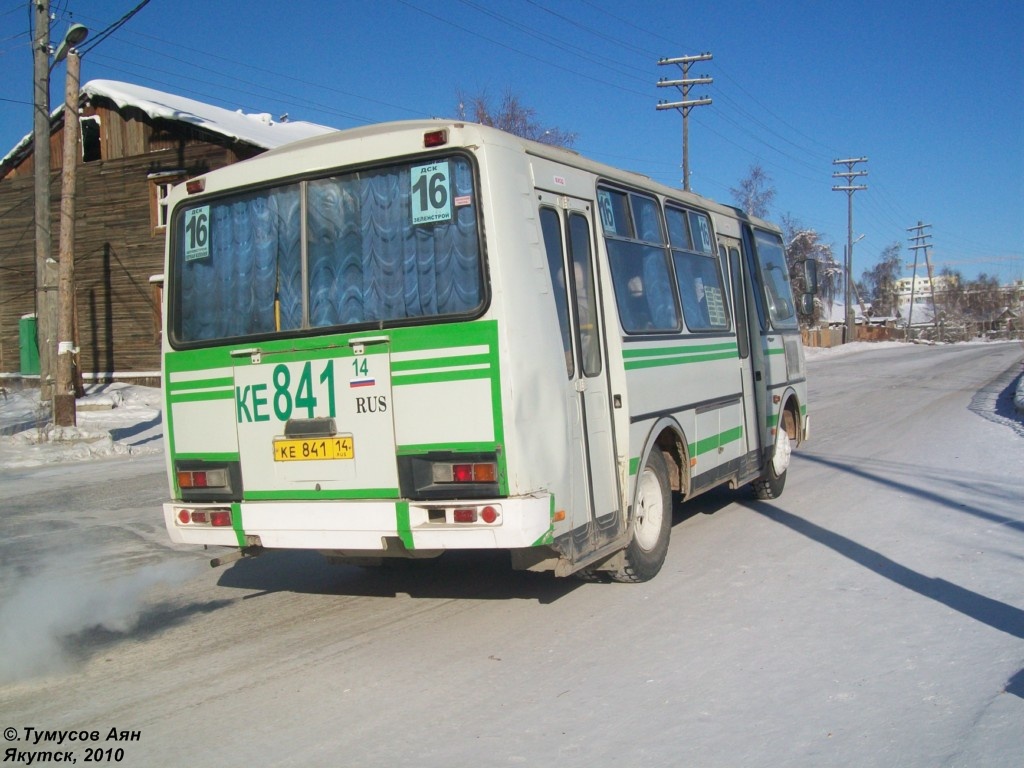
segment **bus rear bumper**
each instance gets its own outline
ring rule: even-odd
[[[300,549],[381,552],[398,540],[409,550],[488,549],[510,549],[534,546],[549,535],[552,525],[552,507],[550,494],[536,494],[531,496],[467,502],[323,501],[284,502],[260,501],[225,504],[192,504],[173,502],[163,505],[165,523],[171,540],[176,543],[246,547],[255,544],[272,549]],[[208,522],[216,511],[231,511],[230,525],[215,527]],[[207,513],[198,515],[199,522],[192,522],[192,512]]]

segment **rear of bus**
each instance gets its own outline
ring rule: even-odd
[[[167,245],[164,362],[166,445],[171,501],[164,505],[165,524],[174,543],[233,546],[249,554],[268,548],[310,548],[341,558],[435,554],[448,549],[533,547],[551,542],[553,507],[549,494],[521,490],[538,484],[510,472],[502,376],[501,333],[484,244],[480,162],[450,124],[424,122],[362,129],[311,139],[191,180],[173,192]]]

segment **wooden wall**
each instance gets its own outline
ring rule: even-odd
[[[79,164],[75,248],[76,298],[81,368],[84,373],[105,374],[160,370],[158,296],[148,278],[163,271],[163,232],[154,232],[151,221],[149,173],[185,169],[190,177],[262,151],[248,146],[229,146],[226,140],[198,133],[185,124],[167,123],[153,126],[141,112],[128,110],[123,116],[114,109],[96,108],[101,120],[103,160]],[[12,373],[20,371],[19,319],[35,310],[33,186],[30,156],[0,181],[0,372]],[[56,256],[59,243],[60,153],[52,163],[51,184],[52,206],[51,216],[52,246]],[[62,131],[57,131],[51,144],[60,147]]]

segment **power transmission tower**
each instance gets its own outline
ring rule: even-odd
[[[846,342],[854,341],[855,325],[855,320],[851,304],[851,292],[853,255],[853,195],[856,191],[867,190],[867,185],[853,185],[853,179],[867,175],[867,171],[861,171],[855,170],[855,165],[868,162],[866,157],[857,158],[839,159],[833,161],[833,165],[846,165],[848,169],[844,172],[833,172],[833,178],[846,178],[846,184],[832,187],[833,191],[845,191],[848,196],[848,239],[845,256],[846,282],[845,293]]]
[[[690,89],[693,85],[713,83],[713,78],[706,76],[695,78],[689,78],[689,67],[694,62],[711,60],[713,56],[709,51],[698,55],[659,59],[658,65],[678,65],[682,71],[682,78],[674,80],[660,78],[657,87],[678,87],[682,96],[682,101],[670,102],[660,100],[656,106],[657,110],[677,109],[682,115],[682,153],[683,189],[690,192],[689,150],[688,145],[688,116],[692,108],[712,104],[712,99],[706,97],[690,100],[689,95]]]
[[[908,247],[914,252],[914,263],[912,279],[911,302],[908,320],[908,333],[910,332],[914,303],[914,299],[916,284],[916,272],[918,251],[923,250],[927,270],[933,314],[933,324],[938,334],[939,330],[939,319],[935,299],[934,276],[932,267],[928,253],[930,234],[924,232],[925,228],[930,228],[931,224],[925,224],[919,221],[917,225],[906,230],[915,234],[908,238],[912,244]]]

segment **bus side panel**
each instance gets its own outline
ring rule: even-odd
[[[735,339],[688,336],[664,341],[627,342],[623,352],[628,383],[631,422],[651,425],[661,416],[673,416],[683,430],[691,463],[690,472],[696,486],[702,485],[700,476],[715,472],[724,462],[739,456],[743,433],[742,412],[739,406],[740,385]],[[639,470],[638,463],[649,438],[643,429],[638,433],[635,428],[631,430],[630,454],[632,476]]]

